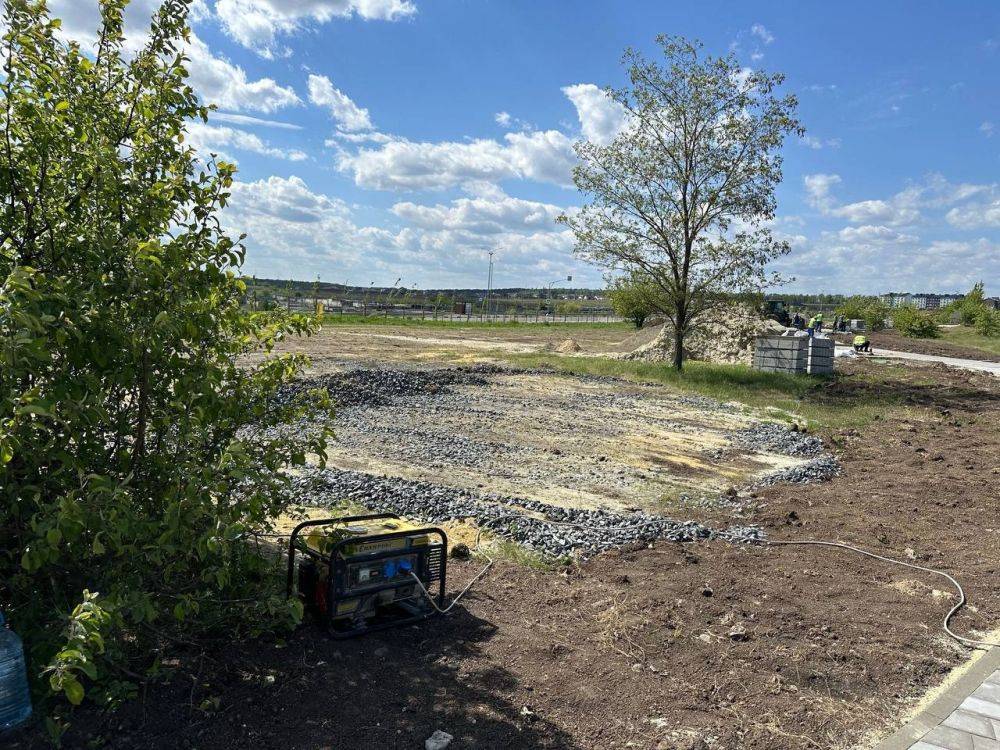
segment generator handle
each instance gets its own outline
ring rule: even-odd
[[[295,556],[296,552],[295,541],[301,531],[308,527],[326,525],[333,523],[348,523],[357,521],[383,519],[389,518],[394,519],[399,519],[398,515],[389,513],[373,514],[308,520],[300,523],[292,530],[289,541],[286,587],[286,599],[291,597],[293,593]]]

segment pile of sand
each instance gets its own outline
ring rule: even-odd
[[[562,353],[572,353],[581,351],[583,349],[576,340],[571,338],[565,340],[555,347],[555,351]]]
[[[775,321],[763,318],[755,308],[747,305],[736,305],[713,312],[705,317],[688,335],[685,342],[686,358],[717,363],[751,365],[755,338],[763,333],[782,333],[786,328]],[[673,360],[673,332],[669,324],[665,324],[655,339],[624,355],[622,359],[656,362]]]

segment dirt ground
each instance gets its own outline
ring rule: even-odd
[[[492,377],[487,385],[460,385],[443,394],[405,398],[384,406],[339,409],[337,439],[328,452],[328,463],[335,468],[421,480],[440,485],[528,498],[566,507],[620,509],[637,508],[663,514],[675,510],[680,497],[719,493],[749,483],[760,475],[808,462],[808,458],[795,458],[775,453],[729,449],[728,432],[747,428],[758,418],[744,410],[712,404],[709,400],[681,396],[664,387],[594,380],[533,372]]]
[[[570,338],[580,346],[576,354],[587,356],[624,354],[654,339],[659,331],[659,326],[650,326],[638,331],[624,326],[570,326],[525,324],[518,326],[423,327],[384,325],[325,325],[318,334],[306,339],[289,339],[278,348],[282,351],[308,354],[312,362],[309,374],[317,374],[339,369],[346,362],[419,364],[444,360],[459,363],[466,361],[483,361],[489,353],[530,353],[555,350]]]
[[[146,687],[143,697],[111,716],[90,708],[76,712],[65,747],[298,749],[417,748],[438,728],[454,736],[450,748],[700,749],[865,747],[900,724],[907,707],[971,653],[942,635],[940,620],[953,599],[940,580],[838,551],[803,547],[738,546],[716,541],[692,544],[663,543],[603,554],[581,564],[541,570],[501,560],[452,614],[416,626],[346,641],[335,641],[312,625],[301,628],[285,641],[264,640],[224,646],[205,656],[177,655],[175,680]],[[1000,611],[1000,379],[933,366],[881,368],[876,361],[850,361],[839,379],[815,395],[833,402],[887,389],[905,393],[910,407],[864,428],[828,431],[823,437],[845,467],[843,475],[820,485],[777,485],[757,491],[744,522],[756,522],[774,539],[837,539],[891,556],[949,570],[961,579],[973,604],[952,622],[958,633],[984,632],[996,628]],[[476,560],[450,565],[450,591],[459,591],[482,564]],[[719,521],[722,510],[693,510],[698,520]],[[30,737],[14,741],[13,747],[42,746]]]
[[[979,360],[993,362],[1000,362],[1000,356],[977,348],[964,346],[938,339],[922,339],[906,337],[893,330],[885,330],[868,334],[874,348],[941,356]],[[852,343],[853,334],[838,334],[836,337],[839,343],[848,344]]]

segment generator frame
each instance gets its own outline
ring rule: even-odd
[[[301,532],[309,527],[387,519],[402,520],[398,515],[390,513],[372,514],[308,520],[298,524],[291,533],[289,540],[286,587],[286,597],[291,598],[296,592],[295,580],[296,554],[301,553],[320,565],[328,566],[326,599],[327,607],[323,620],[333,638],[346,638],[365,633],[418,622],[437,614],[438,608],[444,608],[447,558],[447,535],[443,529],[436,527],[422,527],[356,537],[348,536],[335,542],[326,555],[303,544],[296,544]],[[359,557],[368,562],[402,556],[399,548],[367,553],[360,556],[349,556],[341,554],[345,546],[360,543],[385,542],[419,535],[434,535],[441,539],[439,567],[437,574],[437,594],[431,598],[438,607],[429,606],[423,611],[372,624],[366,623],[346,630],[336,630],[335,621],[343,618],[336,615],[337,605],[345,600],[369,596],[408,585],[417,586],[417,581],[404,582],[391,581],[364,588],[362,592],[348,592],[345,584],[348,564],[357,562]],[[429,592],[434,579],[429,569],[430,545],[408,549],[411,553],[415,550],[421,563],[413,572]],[[423,592],[417,589],[416,596],[423,597]]]

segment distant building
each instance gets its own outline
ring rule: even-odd
[[[890,292],[880,296],[879,300],[891,308],[910,306],[923,310],[935,310],[945,307],[953,302],[962,299],[966,295],[960,294],[909,293]]]

